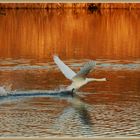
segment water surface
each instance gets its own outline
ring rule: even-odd
[[[134,10],[129,11],[125,10],[105,10],[93,12],[82,10],[6,10],[6,15],[0,15],[0,87],[5,86],[12,90],[6,94],[1,92],[0,93],[0,137],[29,136],[27,137],[38,136],[42,137],[55,136],[104,136],[110,137],[113,136],[122,136],[126,137],[131,136],[135,137],[140,136],[140,85],[140,50],[139,46],[140,42],[140,37],[139,33],[140,27],[140,10]],[[65,78],[54,63],[52,58],[55,53],[69,66],[76,72],[82,67],[84,63],[90,60],[95,60],[97,65],[94,71],[88,77],[102,78],[107,77],[107,82],[93,82],[81,88],[78,92],[76,96],[72,97],[63,91],[71,82]]]

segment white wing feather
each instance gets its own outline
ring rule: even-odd
[[[54,56],[53,59],[54,57],[54,61],[62,72],[65,76],[67,78],[71,80],[75,75],[76,77],[76,73],[72,70],[66,65],[64,64],[62,60],[60,60],[58,56]]]
[[[78,77],[78,79],[81,78],[86,78],[86,77],[90,71],[91,72],[93,70],[96,64],[95,61],[90,61],[86,63],[85,63],[83,67],[81,69],[76,75],[77,76],[73,77],[73,80],[77,79]]]

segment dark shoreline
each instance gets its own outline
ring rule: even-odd
[[[87,9],[91,10],[104,9],[130,9],[128,10],[135,9],[140,9],[140,3],[0,3],[0,9]]]

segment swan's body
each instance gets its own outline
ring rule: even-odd
[[[72,81],[72,84],[66,88],[68,89],[66,90],[74,91],[72,90],[77,90],[84,85],[90,82],[95,81],[106,81],[106,78],[97,79],[95,78],[86,78],[86,77],[90,71],[92,71],[95,66],[96,65],[94,61],[90,61],[85,64],[83,68],[81,68],[81,69],[77,74],[66,65],[60,60],[58,56],[54,56],[54,61],[65,76],[67,78]]]

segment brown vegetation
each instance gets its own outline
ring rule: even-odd
[[[24,8],[26,9],[30,8],[37,9],[35,8],[48,9],[56,9],[71,8],[84,8],[89,9],[87,8],[94,9],[101,9],[108,8],[106,9],[120,8],[131,9],[140,8],[140,3],[0,3],[0,8],[17,8],[15,9]]]

